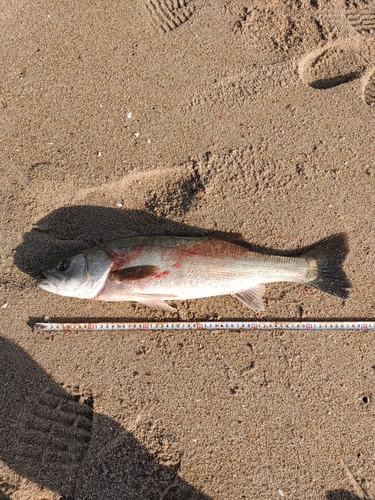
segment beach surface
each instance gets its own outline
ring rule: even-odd
[[[58,0],[2,0],[0,7],[0,197],[0,500],[241,500],[349,500],[374,499],[375,339],[371,331],[226,331],[34,332],[35,321],[155,321],[367,319],[375,318],[375,2],[356,0],[131,0]],[[266,285],[265,310],[255,313],[230,296],[171,302],[178,312],[162,311],[131,302],[111,303],[79,300],[47,293],[36,286],[38,276],[61,259],[103,241],[141,234],[211,234],[215,232],[237,233],[254,246],[280,252],[297,250],[338,232],[348,234],[350,250],[344,268],[353,285],[348,301],[291,282]]]

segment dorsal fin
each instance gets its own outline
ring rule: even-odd
[[[241,233],[227,232],[219,231],[215,231],[211,233],[206,235],[206,236],[215,238],[220,239],[227,242],[236,244],[247,248],[251,245],[246,241]]]

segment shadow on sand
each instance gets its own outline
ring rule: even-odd
[[[367,500],[366,498],[360,497],[346,490],[338,489],[340,490],[336,490],[328,491],[326,495],[326,500]]]
[[[61,495],[65,499],[158,500],[209,500],[209,498],[179,478],[180,456],[170,459],[171,465],[163,465],[142,446],[133,435],[116,422],[102,414],[95,412],[95,403],[90,392],[78,387],[62,388],[22,349],[11,341],[0,337],[0,459],[19,474]],[[7,498],[6,492],[0,490],[0,498]]]
[[[102,242],[120,238],[138,235],[163,234],[189,236],[214,236],[236,242],[252,250],[281,255],[288,255],[301,252],[301,250],[284,251],[251,244],[243,241],[238,233],[234,233],[200,228],[160,217],[144,210],[126,210],[97,206],[72,206],[57,209],[40,220],[29,232],[25,233],[23,241],[16,249],[14,260],[17,267],[24,272],[34,277],[38,277],[42,271],[47,269],[63,258],[74,254]]]
[[[156,216],[144,210],[121,210],[98,206],[73,206],[60,208],[52,212],[40,220],[29,232],[25,233],[23,241],[16,249],[14,260],[17,267],[24,272],[35,277],[39,276],[42,271],[49,268],[62,258],[76,253],[102,242],[125,237],[148,234],[201,235],[213,234],[213,231],[205,230]],[[227,233],[214,233],[222,235]]]

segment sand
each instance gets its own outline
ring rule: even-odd
[[[375,211],[375,3],[363,0],[173,0],[95,1],[3,0],[0,6],[0,169],[1,173],[0,316],[0,499],[178,500],[296,499],[349,500],[374,497],[375,340],[372,332],[276,332],[239,331],[34,333],[31,326],[41,318],[153,320],[374,318]],[[350,300],[342,300],[296,284],[267,284],[264,312],[254,313],[230,296],[177,302],[174,314],[131,303],[94,303],[50,294],[36,287],[36,277],[60,258],[108,239],[146,233],[208,234],[213,231],[235,232],[254,245],[280,251],[297,249],[335,233],[347,232],[351,248],[344,267],[353,284]]]

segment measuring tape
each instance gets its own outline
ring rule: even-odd
[[[123,322],[71,323],[55,322],[37,323],[33,326],[35,331],[75,331],[79,330],[98,331],[150,330],[166,330],[170,331],[183,330],[214,330],[218,329],[225,330],[375,330],[375,321],[368,321],[364,320],[355,322],[347,321],[307,322],[265,322],[245,321],[191,322]]]

